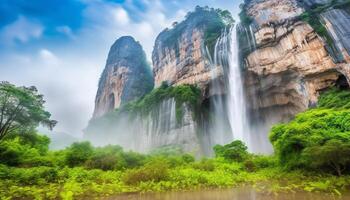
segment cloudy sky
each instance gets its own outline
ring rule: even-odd
[[[17,85],[36,86],[45,97],[47,110],[51,112],[54,119],[60,121],[54,131],[67,133],[77,136],[81,136],[82,132],[93,112],[95,94],[99,77],[103,69],[108,51],[113,42],[119,37],[125,35],[131,35],[142,44],[148,58],[150,57],[155,38],[160,31],[169,26],[175,21],[181,21],[188,11],[193,10],[196,5],[227,9],[231,11],[233,15],[237,15],[239,0],[29,0],[0,0],[0,80],[6,80]]]

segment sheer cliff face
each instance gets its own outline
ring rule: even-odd
[[[343,77],[342,75],[348,76],[344,67],[346,63],[336,63],[326,49],[326,41],[320,37],[310,25],[305,22],[300,20],[298,16],[305,12],[304,7],[295,0],[251,0],[246,5],[246,12],[253,20],[252,26],[256,43],[256,47],[245,59],[246,69],[246,79],[247,95],[250,102],[250,109],[252,113],[259,113],[258,117],[270,122],[270,124],[288,120],[297,113],[302,111],[313,105],[317,102],[319,92],[336,84]],[[344,30],[344,27],[340,24],[349,19],[337,20],[341,22],[333,22],[340,29]],[[335,11],[330,11],[331,13],[326,12],[324,17],[331,21],[329,16]],[[346,43],[341,42],[344,46],[342,51],[346,51]],[[317,1],[310,1],[306,2],[311,5]],[[342,38],[348,37],[343,33]]]
[[[210,62],[210,57],[213,51],[216,40],[220,35],[223,30],[233,24],[233,20],[231,16],[228,12],[206,8],[197,7],[195,11],[188,14],[186,18],[183,22],[174,24],[172,28],[166,29],[162,32],[157,37],[152,55],[153,64],[154,66],[153,71],[155,79],[155,86],[158,87],[164,81],[171,85],[190,84],[197,84],[203,91],[208,90],[208,86],[213,79],[222,78],[223,72],[222,67],[216,66],[212,66]]]
[[[112,110],[119,107],[122,104],[140,97],[152,90],[153,86],[153,78],[149,64],[147,63],[145,54],[140,44],[131,37],[129,36],[125,36],[118,39],[112,46],[108,55],[106,66],[101,76],[95,102],[94,118],[99,117]]]

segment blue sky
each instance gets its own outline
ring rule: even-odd
[[[82,130],[86,125],[93,111],[95,94],[97,90],[98,79],[103,69],[108,51],[112,43],[119,37],[125,35],[131,35],[141,43],[149,59],[157,34],[175,21],[181,21],[188,11],[193,10],[196,5],[227,9],[231,11],[233,15],[237,15],[240,0],[96,0],[1,0],[0,9],[0,80],[6,80],[18,85],[35,85],[45,96],[47,101],[46,107],[53,114],[53,118],[59,121],[55,131],[67,133],[78,136],[82,134]]]

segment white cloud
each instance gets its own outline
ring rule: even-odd
[[[34,21],[30,20],[23,16],[19,16],[17,20],[3,28],[2,32],[1,33],[1,41],[4,41],[10,43],[10,44],[16,41],[16,40],[21,42],[23,43],[27,42],[31,39],[36,39],[41,37],[44,29],[42,25]]]
[[[41,49],[39,52],[39,57],[43,63],[49,64],[56,65],[59,63],[59,59],[50,51],[47,49]]]
[[[130,21],[127,11],[122,8],[118,7],[116,8],[114,9],[116,10],[112,10],[112,14],[115,21],[116,19],[116,23],[117,23],[123,26],[124,25],[128,25]]]

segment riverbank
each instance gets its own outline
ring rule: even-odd
[[[282,194],[310,194],[314,195],[319,193],[339,197],[343,195],[348,195],[350,186],[350,176],[343,176],[339,177],[331,175],[299,171],[284,171],[278,167],[269,166],[259,169],[249,169],[243,163],[229,162],[222,159],[211,159],[206,161],[192,162],[187,164],[170,166],[166,168],[160,166],[168,165],[160,162],[153,162],[152,166],[148,166],[151,172],[147,172],[146,167],[135,170],[115,170],[105,171],[97,169],[88,170],[80,167],[74,168],[35,167],[29,168],[9,168],[1,165],[0,196],[4,199],[8,198],[47,199],[78,199],[115,197],[115,195],[132,193],[141,194],[150,194],[142,197],[148,198],[157,193],[162,193],[170,191],[198,191],[200,193],[209,189],[240,188],[244,186],[249,186],[254,189],[254,193],[261,193],[275,196]],[[151,176],[150,173],[153,173],[152,180],[145,180],[145,176]],[[132,197],[137,199],[137,195]],[[146,181],[137,181],[142,179]],[[123,198],[130,195],[122,196]]]

